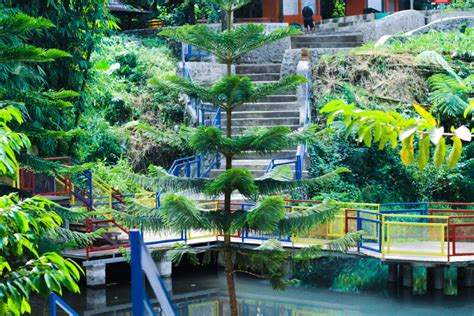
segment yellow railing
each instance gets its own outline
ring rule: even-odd
[[[447,256],[446,247],[447,242],[446,237],[446,229],[449,216],[423,215],[384,214],[382,217],[382,227],[384,234],[382,232],[382,257],[392,254],[401,255],[426,256]]]

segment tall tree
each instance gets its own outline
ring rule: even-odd
[[[227,76],[208,87],[201,86],[179,77],[170,78],[168,85],[173,88],[219,107],[226,113],[226,124],[224,132],[216,127],[201,126],[189,132],[190,145],[197,153],[222,154],[225,158],[226,170],[214,179],[184,179],[171,176],[161,169],[153,168],[150,176],[132,176],[147,189],[168,191],[187,190],[203,193],[210,197],[224,196],[224,205],[212,211],[206,210],[195,202],[173,194],[166,195],[159,210],[144,210],[144,206],[139,206],[129,214],[117,213],[118,217],[132,225],[139,222],[134,215],[140,217],[147,214],[146,228],[168,227],[179,231],[185,229],[217,229],[223,233],[223,245],[210,250],[223,254],[230,305],[232,315],[238,315],[234,274],[238,272],[251,273],[256,270],[278,287],[284,285],[284,268],[288,255],[279,244],[266,244],[254,249],[246,249],[232,245],[232,236],[243,227],[252,230],[280,235],[296,234],[310,230],[315,224],[330,219],[338,209],[337,205],[323,204],[309,208],[303,212],[286,213],[283,199],[271,195],[303,186],[305,182],[294,181],[292,172],[289,166],[277,168],[260,178],[256,178],[246,169],[232,168],[233,157],[248,151],[254,151],[261,154],[276,152],[317,136],[314,126],[293,132],[287,127],[262,128],[245,131],[242,135],[232,135],[232,112],[244,103],[255,102],[270,95],[295,88],[305,82],[305,78],[297,75],[288,76],[273,84],[254,85],[249,78],[232,75],[232,64],[240,57],[255,49],[301,32],[289,27],[283,28],[267,33],[262,25],[246,24],[233,28],[233,12],[251,0],[214,0],[226,13],[226,29],[222,32],[213,30],[204,25],[185,26],[160,33],[165,36],[212,53],[219,61],[226,65]],[[256,204],[249,209],[233,209],[231,195],[236,191]],[[335,244],[340,247],[346,247],[354,241],[354,236],[350,236],[345,240]]]
[[[89,244],[96,234],[88,235],[71,232],[60,227],[63,220],[59,214],[65,215],[55,203],[40,197],[35,197],[21,200],[17,194],[0,196],[0,271],[0,315],[18,315],[32,312],[28,300],[33,293],[47,295],[53,291],[61,294],[63,288],[79,293],[78,281],[82,272],[81,268],[71,260],[67,260],[54,252],[46,252],[39,246],[41,244],[61,241],[68,245]],[[54,93],[44,93],[29,90],[36,79],[28,75],[35,73],[32,68],[40,62],[48,62],[58,58],[68,56],[65,52],[55,49],[43,49],[23,43],[24,38],[29,34],[53,25],[49,20],[41,18],[36,19],[14,10],[0,10],[0,73],[2,80],[13,77],[13,82],[2,81],[0,88],[0,168],[0,177],[14,178],[19,164],[16,155],[30,148],[30,141],[26,134],[15,131],[29,114],[25,110],[25,101],[32,99],[46,103],[61,103],[61,97],[51,97]],[[76,219],[83,218],[84,214],[72,212],[68,216]],[[21,90],[22,85],[26,90]]]
[[[76,129],[79,125],[81,116],[90,103],[87,97],[87,83],[91,67],[90,60],[91,55],[95,48],[98,41],[110,30],[116,29],[117,25],[107,9],[108,0],[78,0],[62,1],[50,0],[40,1],[8,0],[3,2],[5,7],[17,9],[30,16],[50,20],[51,27],[45,28],[37,36],[24,38],[28,43],[38,47],[60,49],[68,54],[69,58],[56,59],[42,67],[36,74],[40,79],[40,85],[45,91],[52,90],[71,90],[79,93],[79,97],[74,98],[73,106],[66,108],[36,108],[30,111],[31,118],[37,126],[57,131],[66,131]],[[45,155],[73,153],[75,141],[75,134],[63,139],[55,139],[38,137],[36,141],[40,146],[40,154]],[[35,107],[34,103],[30,102],[30,107]]]

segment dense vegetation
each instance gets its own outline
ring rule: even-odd
[[[430,110],[438,121],[445,126],[466,124],[469,129],[473,127],[469,120],[463,118],[463,113],[468,104],[468,98],[472,96],[472,29],[463,28],[459,31],[442,33],[436,32],[393,41],[388,45],[376,48],[369,44],[350,53],[323,57],[314,70],[314,95],[316,96],[313,113],[317,121],[324,125],[326,117],[318,112],[328,102],[334,99],[340,99],[363,109],[389,111],[395,111],[406,117],[415,115],[412,103],[418,103]],[[415,166],[405,167],[399,157],[398,149],[387,149],[380,151],[376,148],[369,148],[354,141],[345,141],[346,134],[342,131],[327,135],[312,148],[311,163],[312,172],[316,174],[335,165],[348,167],[352,172],[330,182],[324,187],[315,188],[334,198],[372,202],[384,202],[426,200],[454,200],[467,201],[474,195],[474,146],[468,143],[464,149],[462,159],[455,167],[449,168],[445,166],[437,167],[431,162],[422,170]],[[441,65],[428,65],[419,61],[416,56],[425,51],[434,51],[443,56],[457,77],[465,82],[465,88],[459,88],[455,80],[450,79]]]

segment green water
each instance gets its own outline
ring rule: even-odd
[[[320,260],[310,267],[298,268],[293,275],[301,280],[300,285],[282,292],[274,291],[266,281],[243,275],[237,275],[237,292],[241,315],[301,316],[316,315],[474,315],[474,289],[457,287],[456,269],[446,269],[445,287],[443,291],[428,290],[426,283],[426,270],[420,267],[414,269],[414,289],[388,284],[386,267],[373,260],[351,259]],[[188,268],[187,271],[181,271],[166,282],[179,315],[207,316],[218,315],[228,315],[225,278],[223,272],[218,269],[211,269]],[[81,295],[66,293],[63,298],[82,315],[130,315],[130,285],[128,281],[110,284],[106,288],[98,290],[84,288]],[[38,298],[33,301],[33,315],[47,315],[47,306],[44,300]],[[121,281],[128,272],[118,270],[115,281]]]

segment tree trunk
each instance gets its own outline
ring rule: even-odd
[[[238,306],[236,296],[236,292],[234,276],[232,258],[230,250],[231,239],[231,235],[224,235],[224,262],[226,278],[229,298],[229,303],[231,316],[238,316]]]
[[[231,249],[231,234],[234,232],[228,231],[224,233],[224,263],[229,299],[229,303],[231,316],[238,316],[238,308],[233,268]],[[226,136],[231,139],[232,136],[232,110],[230,107],[226,112]],[[231,214],[231,196],[232,192],[226,191],[224,194],[224,210],[225,214]],[[226,26],[227,30],[231,30],[233,26],[233,11],[226,11]],[[232,169],[232,156],[226,155],[226,170]],[[232,76],[232,62],[227,62],[227,76]]]

